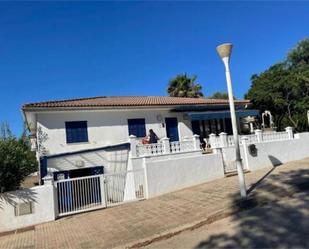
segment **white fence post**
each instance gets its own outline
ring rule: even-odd
[[[53,177],[49,175],[48,175],[43,178],[44,184],[45,185],[53,185]]]
[[[212,133],[210,134],[209,135],[209,141],[211,148],[213,148],[217,147],[215,144],[216,136],[217,135]]]
[[[101,196],[101,202],[104,207],[108,206],[107,205],[105,190],[105,182],[104,175],[100,175],[99,180],[100,184]]]
[[[200,136],[196,134],[194,134],[193,137],[193,144],[194,150],[200,150]]]
[[[291,139],[295,138],[294,137],[293,132],[293,128],[291,127],[286,127],[285,129],[288,134],[288,138]]]
[[[256,129],[255,132],[256,138],[257,136],[257,141],[259,142],[263,141],[263,137],[262,130],[258,129]]]
[[[57,189],[57,185],[55,185],[54,181],[53,176],[48,175],[43,178],[44,184],[52,187],[52,195],[51,197],[53,201],[54,206],[53,210],[54,210],[53,216],[55,220],[58,215],[58,202]]]
[[[169,154],[171,153],[170,148],[169,138],[165,137],[161,139],[163,147],[163,153],[165,154]]]
[[[242,137],[241,140],[241,142],[243,146],[244,156],[245,167],[248,171],[249,169],[249,164],[248,157],[249,153],[248,148],[248,137]]]
[[[220,136],[221,147],[228,147],[228,140],[227,133],[222,132],[218,135]]]
[[[137,142],[136,136],[132,135],[130,135],[129,138],[130,147],[130,151],[131,157],[136,157],[137,155],[137,146],[138,140]]]

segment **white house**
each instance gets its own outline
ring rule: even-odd
[[[3,203],[0,213],[0,232],[53,220],[61,216],[117,205],[130,201],[142,200],[219,178],[236,171],[234,138],[228,135],[231,131],[230,116],[227,100],[218,100],[199,98],[145,97],[96,97],[90,98],[25,104],[22,109],[27,123],[32,135],[31,141],[40,162],[40,175],[44,182],[44,185],[7,193],[7,198],[13,201]],[[309,155],[309,132],[294,134],[292,127],[287,127],[285,131],[264,131],[257,129],[253,133],[240,136],[240,147],[243,169],[251,171],[303,158]],[[255,121],[254,116],[258,115],[258,111],[247,109],[249,103],[245,100],[235,101],[239,131],[247,132]],[[161,139],[158,143],[143,145],[140,140],[146,135],[148,129],[153,129]],[[200,147],[200,142],[206,137],[212,149],[204,153]]]
[[[83,168],[106,165],[112,160],[106,157],[106,146],[122,145],[124,150],[124,144],[128,142],[129,135],[133,135],[139,138],[145,137],[149,129],[153,129],[159,138],[168,137],[170,142],[183,140],[187,137],[197,133],[202,141],[211,133],[219,134],[221,132],[231,133],[231,125],[228,101],[217,99],[150,96],[144,97],[137,96],[131,97],[99,97],[32,103],[23,105],[22,109],[27,123],[32,135],[36,139],[37,151],[45,172],[42,176],[46,175],[46,168],[50,168],[54,171],[65,171]],[[258,115],[258,111],[247,109],[249,101],[245,100],[235,100],[238,118]],[[92,153],[91,158],[81,160],[76,157]],[[74,158],[74,163],[64,160],[64,156]],[[101,148],[105,148],[104,155],[99,155]],[[113,157],[114,153],[110,153],[109,157]],[[127,153],[123,152],[123,157]],[[96,155],[94,160],[94,151]],[[114,150],[109,147],[110,151]],[[81,175],[86,172],[77,174]]]

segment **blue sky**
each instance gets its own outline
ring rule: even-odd
[[[212,2],[169,2],[0,2],[0,82],[1,86],[0,97],[0,121],[8,121],[15,134],[20,134],[22,125],[22,115],[20,110],[22,103],[68,98],[110,95],[166,95],[167,82],[177,74],[186,72],[190,75],[196,74],[206,96],[216,91],[225,91],[226,87],[223,65],[216,54],[215,47],[222,42],[233,42],[234,48],[231,63],[234,92],[237,98],[242,98],[250,86],[250,78],[252,74],[260,72],[284,58],[290,48],[294,47],[301,39],[308,37],[309,17],[309,2],[286,1],[238,2],[226,1]]]

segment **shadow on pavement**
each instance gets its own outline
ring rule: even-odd
[[[195,247],[196,249],[211,248],[309,248],[309,216],[308,212],[309,202],[309,169],[307,170],[298,170],[282,173],[279,172],[275,175],[270,175],[271,171],[267,173],[258,184],[251,189],[248,200],[244,201],[240,201],[238,195],[234,197],[235,212],[231,220],[237,224],[235,230],[231,233],[224,233],[213,235],[206,240],[201,242]],[[261,204],[261,200],[265,203],[273,201],[275,196],[279,200],[283,197],[291,196],[294,192],[299,192],[297,201],[293,202],[278,201],[258,209],[253,209],[243,212],[238,212],[247,208]]]

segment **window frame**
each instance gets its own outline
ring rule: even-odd
[[[128,130],[129,136],[132,135],[137,136],[135,137],[141,138],[145,137],[147,135],[146,130],[146,122],[145,118],[130,118],[132,119],[127,119],[128,126]],[[131,123],[135,121],[139,121],[136,123]],[[140,125],[142,127],[135,127],[133,126],[138,126]],[[135,129],[135,131],[131,131]],[[141,123],[138,123],[139,122]]]
[[[88,129],[88,123],[86,120],[82,120],[80,121],[65,121],[66,142],[68,144],[85,143],[89,142]],[[79,127],[78,127],[77,123],[84,124]],[[85,132],[81,134],[78,133],[82,131],[82,132]],[[75,124],[76,128],[75,126],[71,124]],[[70,126],[72,127],[67,127]]]

